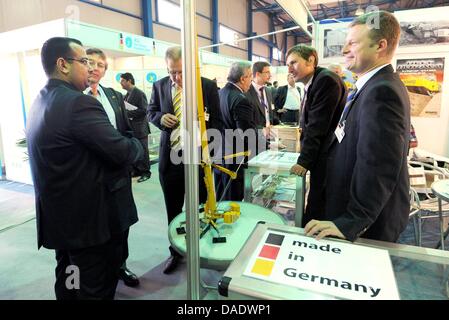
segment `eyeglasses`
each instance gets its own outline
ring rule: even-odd
[[[168,70],[169,75],[172,76],[176,76],[176,75],[180,76],[182,75],[182,71],[170,71]]]
[[[104,63],[95,61],[96,60],[89,59],[89,65],[93,68],[97,67],[101,69],[107,68],[106,67],[106,65]]]
[[[90,63],[88,58],[74,59],[76,58],[65,58],[65,60],[70,61],[76,61],[86,66],[90,66]]]

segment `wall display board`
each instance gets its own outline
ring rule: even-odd
[[[341,22],[337,21],[333,23],[323,23],[317,25],[317,30],[315,30],[316,36],[313,46],[317,49],[319,63],[320,65],[335,62],[341,62],[343,56],[341,52],[345,43],[349,22]]]
[[[445,58],[428,58],[426,59],[397,59],[396,70],[406,86],[409,93],[411,108],[411,116],[418,117],[439,117],[441,110],[442,91],[443,85]]]
[[[399,20],[401,28],[401,36],[399,45],[400,47],[413,46],[428,46],[438,44],[449,44],[449,22],[447,18],[449,11],[449,7],[439,7],[437,8],[430,8],[413,10],[397,11],[394,13],[397,19]]]

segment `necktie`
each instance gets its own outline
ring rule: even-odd
[[[181,130],[182,108],[182,89],[178,87],[177,86],[175,93],[175,95],[173,99],[173,106],[175,115],[178,119],[178,124],[173,130],[170,137],[171,144],[171,148],[174,149],[178,148],[181,144]]]
[[[355,86],[355,90],[351,91],[348,96],[347,98],[347,102],[346,103],[339,122],[341,124],[342,122],[346,120],[347,115],[349,111],[353,101],[357,93],[357,89]]]
[[[265,103],[264,94],[264,88],[266,87],[262,87],[259,89],[260,93],[260,97],[259,95],[261,105],[263,106],[265,111],[266,125],[267,127],[270,126],[269,112],[267,104]]]

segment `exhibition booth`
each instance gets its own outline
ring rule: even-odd
[[[417,299],[424,295],[429,299],[445,299],[449,296],[448,267],[449,255],[446,251],[360,240],[353,244],[330,238],[320,241],[304,236],[301,227],[306,180],[290,177],[290,168],[296,163],[298,154],[267,151],[248,163],[245,173],[245,187],[245,202],[241,202],[242,216],[236,225],[226,224],[215,225],[200,243],[200,266],[225,272],[218,287],[220,298],[309,299]],[[85,47],[101,48],[108,56],[108,70],[101,84],[124,93],[120,85],[120,75],[125,72],[133,73],[138,88],[142,89],[150,100],[153,83],[167,75],[164,57],[166,49],[174,44],[72,20],[61,19],[0,34],[0,40],[4,45],[0,50],[0,67],[4,75],[0,80],[0,85],[5,92],[0,111],[0,159],[5,167],[7,180],[33,184],[27,156],[25,133],[28,112],[35,98],[47,81],[40,62],[40,48],[47,39],[58,36],[79,39]],[[407,88],[410,94],[412,122],[424,153],[449,164],[449,107],[449,95],[447,62],[449,58],[449,26],[445,18],[449,13],[449,7],[395,12],[402,29],[402,36],[393,64]],[[325,67],[333,63],[343,64],[342,50],[349,21],[322,21],[314,24],[312,44],[319,53],[319,65]],[[238,59],[200,50],[201,76],[216,80],[219,87],[225,86],[230,64]],[[188,211],[178,216],[169,226],[169,240],[174,249],[186,256],[189,249],[186,243],[185,224],[190,215]],[[283,213],[266,205],[267,188],[256,186],[251,175],[266,176],[273,198],[279,196],[278,202],[295,203]],[[150,159],[155,160],[159,148],[158,129],[151,125],[150,146]],[[272,81],[277,80],[280,85],[286,85],[287,67],[272,67]],[[285,182],[281,192],[277,192],[275,178]],[[214,230],[227,241],[214,241]],[[346,69],[345,74],[348,81],[356,81]],[[262,203],[253,201],[261,193]],[[432,283],[423,290],[427,282]]]
[[[136,86],[145,92],[149,101],[151,96],[152,84],[159,79],[167,75],[166,67],[164,58],[166,49],[174,44],[84,23],[65,19],[61,19],[0,34],[0,42],[7,44],[0,49],[0,67],[7,76],[0,80],[1,87],[8,93],[3,98],[0,114],[1,141],[0,152],[3,156],[3,165],[6,169],[6,179],[27,184],[32,184],[31,175],[26,152],[25,130],[28,111],[38,93],[44,86],[47,80],[42,68],[40,58],[40,50],[44,42],[51,37],[64,36],[79,39],[85,47],[94,47],[102,49],[108,57],[108,70],[102,81],[102,85],[113,88],[119,92],[126,93],[120,86],[120,75],[125,72],[131,72],[135,78]],[[212,79],[216,78],[219,88],[225,85],[229,67],[236,59],[202,50],[200,56],[202,76]],[[159,130],[150,124],[152,133],[149,140],[150,148],[150,157],[153,161],[157,160],[159,140]]]

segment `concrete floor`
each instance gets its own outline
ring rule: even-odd
[[[54,251],[45,249],[37,250],[36,231],[36,223],[34,218],[34,194],[32,186],[0,181],[0,222],[0,257],[0,300],[24,299],[37,300],[50,300],[55,299],[53,287],[54,283],[54,270],[56,263],[54,256]],[[153,300],[170,299],[187,299],[187,267],[185,262],[171,275],[162,274],[163,263],[169,254],[168,249],[167,224],[164,201],[158,178],[156,166],[153,166],[153,175],[151,179],[141,183],[133,182],[133,190],[140,220],[130,229],[128,267],[139,276],[141,285],[136,288],[125,287],[121,281],[117,289],[116,299],[127,300],[148,299]],[[202,279],[211,284],[215,283],[219,280],[221,273],[211,270],[201,269]],[[202,295],[209,299],[213,299],[218,295],[213,291],[202,290]],[[10,227],[12,216],[16,216],[16,223],[31,220],[15,227]]]

